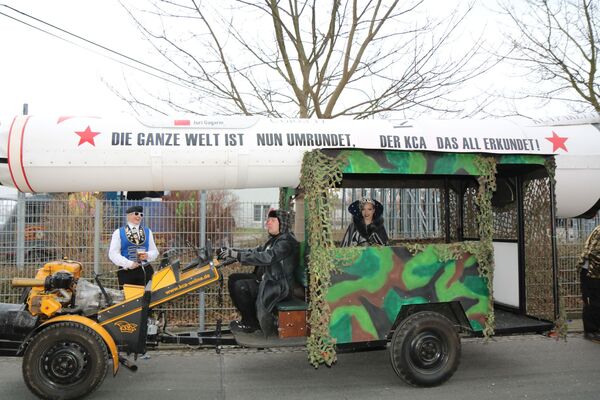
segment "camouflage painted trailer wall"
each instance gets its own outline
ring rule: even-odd
[[[477,261],[474,255],[462,251],[454,244],[427,245],[423,250],[411,252],[407,246],[380,247],[361,248],[357,259],[349,265],[340,267],[340,272],[332,275],[332,284],[326,297],[331,309],[330,333],[338,344],[385,340],[403,306],[413,304],[459,302],[466,314],[473,330],[479,331],[484,328],[486,316],[490,311],[487,279],[479,274]],[[458,251],[458,257],[445,259],[444,253]],[[339,249],[340,254],[348,249]],[[345,258],[342,254],[339,259]]]

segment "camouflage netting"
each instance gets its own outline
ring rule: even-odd
[[[458,240],[458,233],[460,222],[460,216],[458,204],[458,193],[453,190],[449,190],[448,200],[449,202],[448,208],[449,212],[448,220],[449,224],[450,241],[453,242]],[[446,222],[446,218],[444,218],[444,223]]]
[[[303,159],[301,179],[301,186],[305,191],[305,201],[307,236],[310,253],[308,258],[310,299],[308,323],[310,327],[310,335],[307,342],[310,363],[316,368],[323,363],[329,366],[336,361],[335,342],[329,333],[330,309],[326,299],[327,291],[331,284],[331,274],[336,267],[333,254],[334,244],[332,236],[330,219],[331,189],[339,184],[342,178],[342,161],[338,158],[331,158],[316,150],[306,154]]]
[[[292,188],[287,187],[283,187],[279,189],[279,204],[278,208],[284,210],[290,211],[290,207],[292,199],[293,198],[295,194],[295,190]]]
[[[525,268],[527,314],[535,317],[552,320],[554,316],[553,305],[555,301],[549,301],[552,295],[553,281],[551,272],[552,264],[551,237],[548,233],[551,227],[551,219],[548,213],[550,205],[550,178],[527,180],[524,185]]]
[[[480,274],[486,277],[489,293],[489,310],[493,310],[493,271],[494,267],[493,252],[494,217],[491,200],[493,193],[496,189],[496,161],[494,157],[481,156],[477,159],[476,164],[481,174],[478,178],[479,185],[476,198],[476,203],[479,209],[477,216],[477,220],[479,231],[479,242],[475,248],[471,251],[476,257],[478,261],[480,270]],[[495,326],[494,313],[490,311],[486,318],[486,325],[483,332],[484,336],[487,338],[493,335]]]
[[[499,208],[494,207],[493,212],[494,216],[493,235],[494,240],[518,240],[518,205],[516,201],[509,205]]]
[[[566,307],[564,300],[565,296],[564,295],[565,288],[561,286],[562,280],[557,277],[559,288],[557,295],[559,303],[559,313],[555,320],[555,332],[559,334],[557,336],[566,340],[568,329]],[[550,189],[556,187],[555,170],[556,172],[556,162],[553,156],[547,159],[545,165],[549,178]],[[551,200],[556,208],[556,192],[551,189]],[[556,243],[554,243],[554,251],[559,252],[556,247]],[[554,213],[552,213],[552,219],[556,220]],[[557,235],[555,231],[553,235]]]
[[[474,185],[466,188],[463,197],[463,237],[469,239],[473,239],[478,238],[477,211],[476,200],[477,193],[477,189]]]
[[[525,256],[526,296],[527,314],[536,317],[549,320],[555,320],[555,330],[563,338],[566,334],[566,318],[559,289],[558,299],[554,299],[553,252],[553,238],[550,234],[552,227],[552,216],[550,212],[552,205],[552,186],[555,182],[554,178],[555,164],[553,159],[549,159],[546,163],[547,177],[533,179],[525,182],[523,193],[524,198]],[[554,303],[559,302],[559,316],[555,315]]]

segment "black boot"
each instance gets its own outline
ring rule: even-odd
[[[251,333],[256,331],[260,329],[256,326],[246,324],[240,321],[233,321],[230,323],[230,327],[233,332],[238,332]]]

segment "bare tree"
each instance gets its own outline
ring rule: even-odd
[[[510,59],[528,68],[527,74],[533,81],[535,89],[521,94],[524,97],[534,97],[545,103],[555,100],[568,102],[575,111],[587,111],[594,110],[600,114],[600,86],[598,82],[600,76],[597,66],[599,48],[598,35],[599,13],[597,0],[519,0],[518,3],[502,2],[501,7],[516,27],[518,33],[508,35],[513,48]]]
[[[200,228],[199,203],[198,192],[190,191],[173,191],[162,199],[169,202],[167,206],[172,217],[164,222],[171,225],[166,239],[168,247],[187,248],[186,242],[197,244],[201,241],[199,237]],[[233,192],[221,190],[207,191],[207,217],[205,229],[206,233],[206,239],[211,241],[214,246],[220,246],[226,243],[233,244],[233,238],[236,228],[235,215],[240,206],[238,197]]]
[[[444,112],[463,112],[462,103],[446,101],[466,82],[484,72],[491,64],[489,59],[480,58],[481,42],[475,40],[466,47],[456,43],[456,37],[472,7],[468,5],[461,10],[455,9],[442,19],[430,18],[424,9],[425,0],[393,1],[373,0],[334,0],[330,2],[311,0],[229,0],[212,9],[211,2],[197,0],[152,0],[144,10],[125,6],[140,30],[171,69],[176,85],[162,94],[136,93],[130,88],[120,95],[137,110],[151,109],[155,112],[167,109],[196,114],[263,115],[275,117],[330,118],[345,116],[364,118],[387,112],[434,110]],[[148,95],[155,97],[159,102],[146,99]]]

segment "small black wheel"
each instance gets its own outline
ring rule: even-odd
[[[451,321],[439,313],[433,312],[419,312],[412,315],[402,322],[395,331],[392,337],[390,349],[390,359],[394,370],[399,377],[411,385],[428,387],[440,385],[451,377],[458,367],[460,360],[461,348],[459,336]]]
[[[43,399],[73,399],[82,397],[94,391],[104,379],[108,368],[108,354],[106,346],[100,336],[89,327],[74,322],[61,322],[50,326],[33,337],[24,354],[22,368],[24,380],[30,390],[37,396]]]

